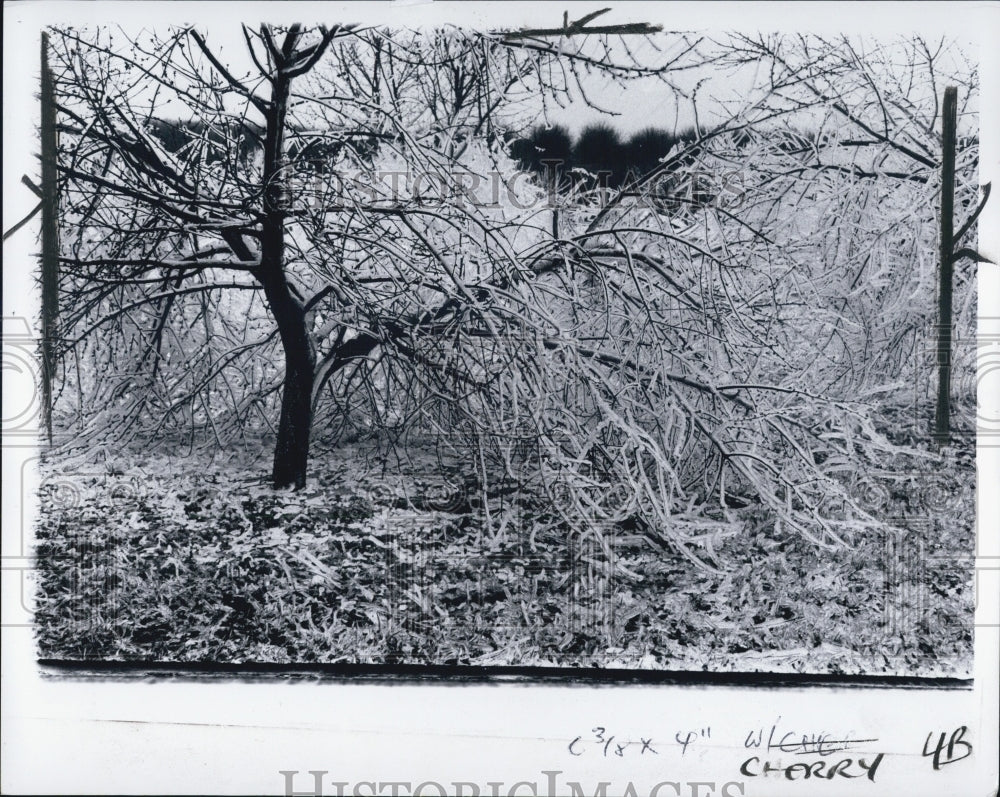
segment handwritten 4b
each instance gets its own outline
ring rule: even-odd
[[[972,745],[963,739],[968,729],[967,726],[961,726],[953,731],[948,739],[944,731],[939,734],[937,745],[931,749],[929,749],[934,732],[929,733],[923,747],[923,756],[932,758],[932,765],[934,770],[938,770],[943,766],[960,761],[972,755]]]

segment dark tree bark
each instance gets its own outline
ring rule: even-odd
[[[950,438],[950,386],[952,322],[953,266],[953,230],[957,96],[957,87],[945,88],[942,112],[942,144],[940,230],[940,256],[938,324],[938,349],[937,354],[939,375],[934,437],[938,445],[946,445]]]
[[[52,379],[55,362],[55,340],[58,317],[59,297],[58,293],[59,267],[57,164],[56,113],[52,76],[48,60],[49,39],[43,31],[41,39],[41,158],[42,220],[41,286],[42,300],[41,324],[42,330],[41,350],[43,409],[47,438],[51,445],[53,437],[52,424]]]
[[[265,293],[278,326],[285,357],[285,372],[281,408],[273,466],[272,477],[275,488],[293,487],[302,488],[306,482],[312,413],[312,395],[316,361],[314,349],[306,327],[306,314],[301,303],[290,293],[287,283],[281,282],[271,286],[265,285]]]
[[[300,31],[294,25],[287,34],[280,55],[274,54],[279,61],[272,84],[272,98],[266,112],[263,171],[265,212],[262,224],[260,281],[279,330],[285,359],[285,372],[280,416],[271,478],[275,488],[302,488],[306,483],[312,413],[312,394],[316,362],[314,347],[309,335],[306,309],[285,272],[285,219],[287,203],[284,168],[284,133],[292,78],[284,68],[294,51]]]

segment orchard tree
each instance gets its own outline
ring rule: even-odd
[[[430,211],[421,206],[420,186],[398,187],[395,179],[403,172],[450,189],[463,158],[478,150],[485,159],[471,178],[489,180],[500,125],[536,94],[564,95],[583,69],[602,69],[617,79],[668,75],[693,48],[688,43],[657,65],[603,62],[590,45],[561,52],[540,41],[450,30],[429,35],[339,27],[244,28],[246,68],[236,73],[195,29],[117,39],[108,31],[60,31],[52,39],[58,102],[64,253],[62,258],[64,358],[89,350],[91,371],[75,381],[79,393],[92,391],[88,407],[76,401],[80,419],[97,408],[105,413],[98,429],[139,433],[138,420],[155,419],[144,431],[162,433],[182,412],[218,432],[218,407],[227,401],[237,426],[281,390],[273,474],[275,486],[304,485],[317,386],[387,343],[396,347],[395,355],[419,356],[402,341],[418,327],[425,336],[459,323],[461,314],[482,312],[483,298],[463,283],[456,251],[442,250],[434,224],[479,231],[459,233],[464,245],[477,238],[480,262],[516,260],[495,219],[462,201]],[[352,257],[376,271],[361,281],[347,270]],[[338,169],[351,174],[354,182],[341,180],[318,189],[322,176]],[[284,369],[272,367],[274,337],[280,340]],[[378,180],[387,171],[393,174],[388,195]],[[417,286],[429,283],[434,297],[418,296]],[[430,279],[428,262],[440,272]]]
[[[772,220],[783,214],[787,224],[766,223],[787,250],[798,249],[800,283],[818,326],[812,341],[819,356],[815,367],[825,370],[811,384],[835,387],[845,395],[913,378],[912,370],[936,318],[937,240],[942,154],[941,100],[948,85],[958,89],[960,132],[956,169],[956,227],[965,238],[955,243],[969,254],[957,267],[955,333],[960,337],[974,335],[976,314],[974,216],[978,204],[978,69],[955,40],[929,41],[917,36],[838,38],[778,35],[732,36],[716,41],[719,68],[755,69],[768,77],[737,102],[729,128],[736,132],[711,146],[715,165],[740,161],[753,167],[744,170],[743,187],[749,202],[761,202],[757,212]],[[789,211],[787,197],[798,197]]]
[[[936,164],[932,92],[919,60],[912,62],[917,90],[894,95],[902,110],[875,127],[876,95],[898,62],[854,51],[850,42],[727,39],[714,44],[672,33],[645,49],[589,36],[562,42],[451,29],[423,33],[343,27],[242,29],[247,64],[228,66],[201,33],[189,29],[116,41],[106,32],[61,31],[52,41],[61,135],[63,399],[93,436],[149,438],[186,426],[220,437],[277,413],[274,486],[303,486],[314,426],[433,433],[460,443],[485,495],[488,481],[534,502],[531,533],[548,522],[608,544],[606,530],[631,526],[699,561],[711,556],[714,537],[737,527],[732,511],[750,506],[767,520],[828,544],[884,525],[856,495],[895,451],[872,418],[872,404],[896,387],[882,379],[901,317],[877,319],[877,307],[904,308],[926,287],[926,268],[901,273],[893,242],[912,239],[913,253],[933,251],[933,214],[922,206]],[[660,78],[667,92],[686,91],[674,78],[697,65],[740,69],[769,57],[775,66],[716,125],[656,158],[651,170],[595,203],[587,185],[568,186],[562,225],[550,228],[545,184],[520,173],[504,142],[538,116],[537,104],[585,94],[588,69],[617,81]],[[663,177],[698,188],[669,204],[658,195]],[[776,135],[784,120],[805,130],[800,146]],[[871,347],[856,363],[844,364],[861,340]],[[706,174],[720,178],[713,194],[699,187]],[[845,131],[869,131],[856,147]]]

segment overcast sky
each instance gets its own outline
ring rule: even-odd
[[[541,100],[533,110],[530,102],[523,117],[534,123],[545,121],[566,126],[575,132],[587,124],[607,122],[626,135],[647,127],[680,130],[693,127],[696,121],[708,128],[726,119],[725,103],[744,99],[760,76],[752,64],[736,72],[707,68],[671,73],[669,78],[674,87],[655,77],[629,81],[625,87],[600,72],[583,73],[582,82],[592,106],[583,100],[574,86],[570,103],[564,108],[550,100],[546,103],[544,116]],[[255,19],[248,14],[212,17],[194,24],[204,33],[210,47],[235,74],[256,73],[241,32],[241,19],[253,26]],[[708,31],[701,34],[656,34],[653,44],[642,36],[628,37],[627,44],[643,65],[661,64],[680,54],[686,46],[685,39],[725,35]],[[170,22],[126,20],[126,33],[133,35],[142,29],[166,32]],[[625,20],[656,20],[656,4],[645,4],[636,8]],[[613,47],[623,64],[628,62],[623,43],[614,38]],[[470,18],[467,24],[480,29],[496,29],[497,25]],[[185,116],[183,107],[160,109],[163,116]],[[884,33],[884,41],[900,37],[900,32]],[[403,25],[404,19],[388,19],[389,24]],[[697,116],[692,94],[697,85]],[[940,41],[940,31],[929,40]],[[634,15],[640,11],[645,12],[640,18]],[[508,26],[517,27],[513,18]],[[413,27],[434,27],[430,24]]]
[[[549,123],[564,125],[575,131],[588,124],[601,121],[610,123],[625,134],[651,126],[668,129],[692,127],[696,118],[692,102],[655,77],[629,81],[625,89],[606,76],[598,73],[582,74],[582,82],[588,98],[605,113],[583,101],[575,86],[569,106],[561,107],[550,99],[545,105]],[[703,125],[718,121],[723,117],[716,97],[724,98],[752,84],[753,70],[746,70],[742,76],[722,75],[718,71],[697,70],[684,73],[672,72],[671,79],[683,92],[690,92],[699,81],[707,81],[698,96],[699,118]],[[241,21],[254,26],[253,18],[243,16],[195,24],[204,34],[208,44],[223,64],[237,75],[257,74],[241,31]],[[642,64],[661,64],[677,54],[686,46],[679,35],[657,33],[655,49],[641,36],[632,37],[628,43]],[[126,28],[131,36],[144,29],[165,32],[168,26],[139,25]],[[544,108],[540,100],[535,109],[541,122]],[[622,52],[622,63],[628,63],[626,54]]]

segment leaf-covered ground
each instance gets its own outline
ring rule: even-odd
[[[44,658],[237,662],[326,662],[581,666],[689,670],[891,674],[969,676],[972,659],[974,450],[966,440],[919,469],[888,469],[867,501],[895,518],[903,533],[854,539],[847,548],[825,550],[776,527],[752,507],[734,512],[714,551],[720,572],[697,569],[685,557],[652,548],[640,534],[623,532],[574,541],[514,503],[517,496],[472,507],[448,486],[464,479],[427,456],[389,465],[360,444],[316,455],[308,489],[278,493],[267,486],[268,457],[229,451],[214,456],[120,455],[86,463],[53,460],[43,465],[37,543],[38,568],[36,608],[40,654]]]

